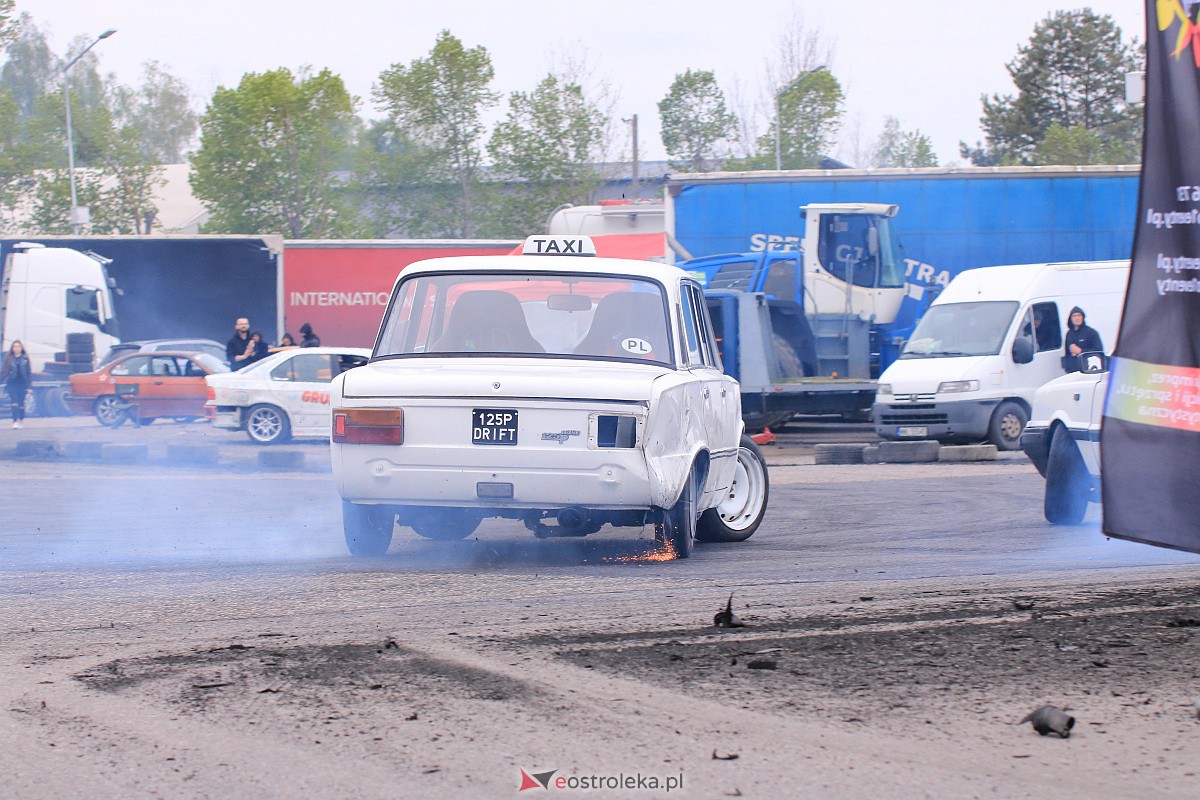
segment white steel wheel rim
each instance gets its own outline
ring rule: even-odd
[[[256,439],[267,441],[274,439],[279,435],[282,429],[282,421],[277,413],[266,409],[259,409],[252,414],[249,424],[250,428]]]
[[[724,499],[717,507],[717,512],[725,525],[732,530],[743,530],[753,524],[762,508],[763,503],[764,477],[762,465],[747,448],[739,448],[735,473],[732,484]]]
[[[1003,436],[1009,440],[1017,439],[1020,435],[1023,427],[1018,416],[1011,412],[1006,414],[1002,418],[1000,427]]]

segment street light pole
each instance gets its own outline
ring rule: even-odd
[[[781,123],[780,98],[790,90],[810,77],[814,74],[826,70],[824,65],[803,72],[790,82],[774,93],[775,116],[775,171],[781,171]]]
[[[84,50],[65,64],[62,70],[62,76],[66,115],[66,123],[68,158],[68,165],[71,199],[70,216],[69,221],[74,235],[79,235],[82,225],[78,208],[75,175],[73,141],[73,134],[68,77],[69,70],[89,51],[102,40],[116,33],[116,29],[108,29],[87,46]]]

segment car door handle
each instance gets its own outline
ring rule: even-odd
[[[160,380],[157,380],[152,383],[155,385],[163,385],[164,382]]]
[[[708,388],[703,389],[703,397],[707,400],[710,396],[710,392]]]

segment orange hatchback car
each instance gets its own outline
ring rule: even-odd
[[[206,375],[230,370],[222,361],[207,353],[160,351],[152,353],[135,353],[121,357],[93,372],[70,375],[71,392],[66,398],[67,406],[77,414],[93,414],[102,426],[117,427],[129,420],[137,424],[147,424],[160,417],[187,420],[204,417],[207,394]]]

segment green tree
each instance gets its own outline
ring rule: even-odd
[[[19,120],[31,116],[37,99],[61,89],[60,64],[51,52],[45,35],[28,14],[22,14],[14,26],[10,23],[8,35],[10,39],[5,51],[7,58],[0,72],[0,89],[8,90],[16,104]]]
[[[18,29],[18,24],[13,16],[15,0],[0,0],[0,51],[2,51],[10,42],[16,38]]]
[[[737,135],[738,118],[728,110],[723,92],[718,85],[712,71],[690,70],[677,74],[665,97],[658,103],[662,141],[673,169],[699,172],[714,168],[713,164],[723,155],[719,148]]]
[[[1040,164],[1039,147],[1053,124],[1065,130],[1080,129],[1095,133],[1103,146],[1093,149],[1092,157],[1100,159],[1121,153],[1125,148],[1107,145],[1113,142],[1140,138],[1140,118],[1124,102],[1124,74],[1139,68],[1140,48],[1134,43],[1124,43],[1121,31],[1110,15],[1098,15],[1089,8],[1075,11],[1057,11],[1037,24],[1028,44],[1019,48],[1017,56],[1006,67],[1017,89],[1017,94],[984,96],[982,122],[987,148],[980,161],[1015,164]],[[973,152],[965,144],[959,146],[965,156]],[[1055,152],[1057,145],[1042,152]]]
[[[532,92],[515,92],[510,95],[508,117],[496,126],[487,147],[498,179],[508,184],[493,206],[483,233],[498,236],[521,236],[544,229],[546,219],[555,208],[566,203],[578,204],[588,201],[602,181],[594,165],[602,141],[605,118],[598,108],[585,102],[582,87],[554,75],[547,75]]]
[[[785,169],[808,169],[817,167],[835,143],[842,119],[844,96],[838,79],[822,67],[797,75],[775,94],[775,112],[768,131],[757,139],[756,154],[743,162],[742,169],[775,169],[776,128],[779,132],[780,168]]]
[[[192,110],[188,88],[182,80],[166,71],[159,63],[152,61],[144,64],[141,82],[136,88],[116,87],[113,99],[114,112],[118,126],[136,132],[140,142],[138,152],[147,158],[161,164],[183,163],[198,129],[198,115]]]
[[[360,210],[363,235],[372,238],[442,238],[453,234],[459,194],[454,184],[446,182],[432,166],[438,160],[430,148],[407,137],[391,119],[384,119],[362,125],[357,133],[353,157],[352,177],[347,185],[347,192]]]
[[[374,90],[374,97],[379,106],[408,138],[426,147],[435,160],[430,166],[431,172],[459,185],[460,197],[454,220],[454,234],[469,238],[475,234],[472,194],[477,184],[485,129],[481,114],[497,102],[499,96],[488,88],[495,74],[488,51],[481,46],[468,49],[447,30],[442,30],[428,58],[415,59],[409,65],[394,64],[382,73]]]
[[[933,167],[938,165],[938,160],[933,150],[932,141],[918,130],[912,131],[901,131],[899,119],[889,116],[885,118],[884,128],[876,142],[871,155],[871,164],[875,167]]]
[[[345,159],[354,117],[354,102],[340,78],[326,69],[314,75],[303,69],[297,77],[285,67],[265,73],[244,75],[237,89],[218,88],[202,117],[200,147],[192,157],[191,189],[211,214],[205,231],[217,233],[280,233],[290,238],[318,238],[342,235],[353,227],[353,219],[339,193],[334,171]]]

